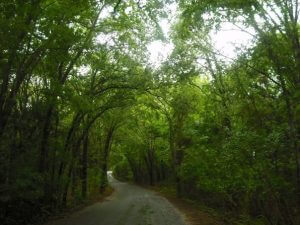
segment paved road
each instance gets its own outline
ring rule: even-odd
[[[52,222],[48,225],[187,225],[184,221],[183,216],[164,198],[158,195],[153,192],[134,185],[132,185],[118,181],[109,174],[109,178],[111,185],[115,190],[114,194],[106,199],[104,202],[97,203],[82,210],[66,218]]]

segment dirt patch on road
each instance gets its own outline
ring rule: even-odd
[[[164,195],[167,199],[177,207],[185,216],[188,222],[192,225],[222,225],[222,223],[217,221],[217,219],[216,219],[208,213],[203,211],[193,204],[186,201],[186,200],[177,198],[172,196],[168,196]]]
[[[166,198],[184,214],[185,218],[190,225],[223,225],[225,224],[219,221],[222,220],[215,217],[218,217],[209,212],[209,209],[206,209],[198,203],[187,199],[177,198],[174,190],[167,188],[161,187],[157,186],[159,187],[150,187],[150,189],[165,197]]]

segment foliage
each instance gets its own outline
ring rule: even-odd
[[[178,195],[200,200],[209,205],[239,218],[240,223],[249,224],[255,220],[257,224],[290,225],[299,224],[300,192],[299,112],[300,50],[299,5],[298,1],[221,0],[169,1],[151,0],[147,1],[47,0],[0,1],[0,217],[2,224],[26,224],[45,220],[48,215],[64,208],[84,201],[97,192],[103,192],[107,186],[107,170],[112,169],[117,178],[152,185],[162,182],[168,182],[175,188]],[[251,44],[237,48],[235,58],[226,57],[215,48],[210,35],[212,31],[219,31],[226,22],[253,36]],[[147,45],[154,40],[173,42],[174,49],[167,59],[157,68],[151,68]],[[165,9],[167,4],[178,4],[178,16],[172,25],[170,34],[166,35],[160,26],[160,20],[168,17]]]

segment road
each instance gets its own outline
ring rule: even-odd
[[[86,208],[79,212],[73,214],[66,218],[49,223],[48,225],[187,225],[182,215],[180,215],[179,211],[164,198],[151,191],[137,186],[122,182],[120,182],[115,179],[109,173],[109,180],[111,185],[116,191],[104,201],[95,204]]]

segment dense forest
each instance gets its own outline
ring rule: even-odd
[[[300,115],[300,30],[299,22],[300,4],[297,0],[79,0],[0,0],[0,223],[4,225],[23,225],[36,222],[71,205],[78,204],[96,193],[103,193],[108,185],[107,172],[110,168],[118,178],[148,185],[167,183],[175,186],[178,197],[197,199],[210,207],[240,218],[240,224],[297,225],[300,220],[300,151],[299,147]],[[232,27],[251,36],[251,42],[236,48],[234,57],[227,56],[216,48],[210,34],[229,22]],[[147,46],[156,40],[173,45],[172,51],[165,60],[161,60],[157,66],[149,61],[150,54]],[[172,13],[169,35],[165,35],[159,21],[163,18],[169,18]],[[176,12],[172,12],[170,5],[176,6]]]

